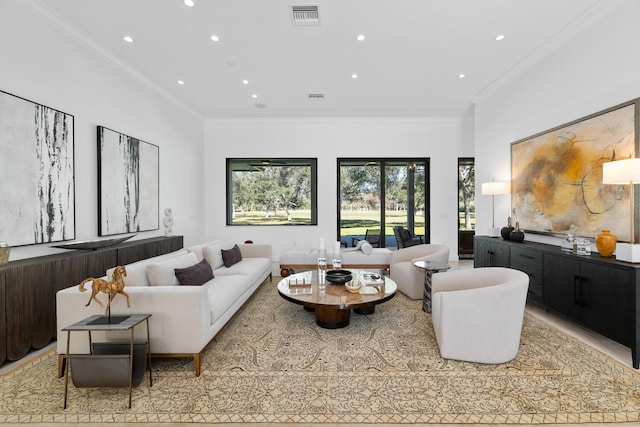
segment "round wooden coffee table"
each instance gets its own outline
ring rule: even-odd
[[[318,282],[317,271],[309,271],[292,275],[282,279],[277,286],[279,294],[286,300],[303,306],[309,311],[315,311],[317,325],[324,328],[333,329],[349,326],[350,320],[350,313],[352,309],[360,314],[372,314],[375,310],[375,305],[388,301],[395,296],[397,289],[396,283],[387,276],[382,276],[382,285],[363,285],[358,293],[349,292],[344,285],[335,285],[325,281]],[[351,269],[354,277],[358,276],[362,270]]]

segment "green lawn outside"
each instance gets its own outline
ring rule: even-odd
[[[270,213],[269,217],[266,217],[264,211],[256,211],[240,213],[236,213],[233,222],[234,225],[308,225],[310,221],[310,210],[291,210],[291,221],[289,221],[285,211],[278,211],[277,214]],[[380,211],[342,211],[341,214],[342,225],[341,230],[343,236],[354,236],[365,235],[367,229],[372,228],[379,228],[379,223]],[[387,213],[387,224],[386,235],[393,235],[393,226],[397,225],[406,226],[406,211],[393,211]],[[417,216],[414,231],[416,235],[424,235],[425,231],[424,216]],[[472,230],[475,228],[475,214],[471,215]],[[459,213],[460,219],[460,224],[464,223],[463,213]]]
[[[361,235],[364,236],[367,229],[380,228],[380,211],[374,210],[368,211],[341,211],[341,236]],[[386,211],[386,235],[393,236],[393,226],[400,225],[406,227],[407,211]],[[417,235],[425,235],[425,223],[424,216],[417,216],[416,219],[414,233]]]
[[[309,225],[310,223],[311,213],[309,209],[306,210],[300,210],[290,211],[291,215],[291,220],[289,220],[285,210],[279,211],[275,215],[272,211],[267,218],[264,211],[256,211],[236,213],[233,219],[233,224],[236,225]]]

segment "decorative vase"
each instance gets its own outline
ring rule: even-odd
[[[501,235],[504,240],[510,240],[510,233],[515,230],[514,229],[513,225],[512,227],[511,216],[508,216],[507,225],[507,226],[502,228],[501,231]]]
[[[2,241],[0,241],[0,266],[4,266],[8,264],[9,260],[10,251],[10,247],[6,242]]]
[[[603,257],[609,257],[612,255],[616,248],[617,239],[615,235],[611,234],[610,231],[605,229],[606,230],[602,230],[602,233],[597,235],[595,238],[596,247],[599,253]]]
[[[525,236],[523,232],[519,229],[519,222],[516,222],[516,225],[515,230],[511,231],[509,238],[511,241],[518,242],[523,242]]]

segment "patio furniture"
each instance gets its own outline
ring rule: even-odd
[[[400,226],[394,226],[393,228],[399,249],[422,244],[424,243],[422,236],[417,236],[413,235],[410,231]]]
[[[352,246],[356,246],[357,242],[363,240],[367,241],[374,247],[380,247],[381,229],[367,229],[365,233],[364,240],[356,237],[352,237]]]

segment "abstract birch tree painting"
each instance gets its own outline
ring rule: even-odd
[[[74,120],[73,116],[0,91],[0,168],[2,172],[0,184],[0,238],[13,246],[47,243],[75,239],[74,149]]]
[[[99,125],[98,130],[99,169],[99,236],[154,230],[159,228],[159,147]]]

